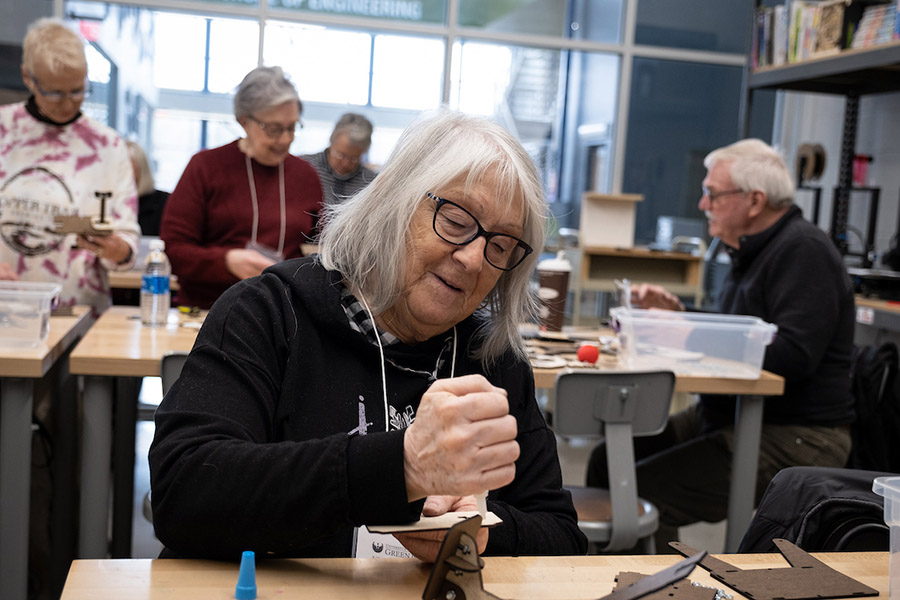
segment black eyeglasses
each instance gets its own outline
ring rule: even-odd
[[[264,122],[248,114],[249,119],[257,124],[264,133],[271,139],[279,139],[284,133],[288,133],[291,138],[295,136],[297,132],[303,128],[303,124],[302,121],[298,121],[292,126],[285,126],[278,123],[268,122]]]
[[[746,193],[745,190],[736,189],[718,192],[712,192],[705,186],[701,187],[702,196],[707,196],[711,204],[718,198],[730,195]]]
[[[47,91],[42,88],[32,71],[28,73],[39,94],[50,102],[57,103],[66,98],[74,102],[79,102],[83,100],[91,94],[92,88],[91,82],[87,81],[85,86],[82,89],[68,92],[62,91]]]
[[[426,195],[436,202],[433,220],[434,231],[442,240],[457,246],[467,245],[482,235],[486,240],[484,251],[485,258],[491,266],[504,271],[511,270],[520,264],[533,250],[529,245],[520,239],[506,234],[486,231],[472,214],[460,205],[427,191]]]

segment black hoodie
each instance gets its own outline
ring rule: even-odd
[[[182,374],[156,412],[156,434],[150,452],[154,525],[158,538],[177,556],[237,559],[244,549],[277,556],[350,557],[353,526],[405,522],[417,519],[424,501],[407,503],[403,460],[403,428],[413,418],[421,396],[437,375],[448,378],[450,368],[446,333],[413,346],[397,342],[384,348],[388,396],[395,425],[386,433],[379,349],[351,327],[340,301],[340,273],[327,271],[313,258],[286,261],[230,288],[210,310]],[[488,373],[470,353],[478,323],[472,316],[458,325],[456,376],[481,372],[492,384],[507,390],[511,414],[517,418],[520,450],[514,483],[489,493],[488,506],[504,523],[491,531],[488,554],[583,554],[586,548],[568,492],[561,489],[561,475],[554,437],[536,406],[531,367],[509,353]]]

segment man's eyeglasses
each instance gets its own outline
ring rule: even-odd
[[[329,149],[329,154],[333,156],[336,160],[345,161],[351,164],[355,165],[360,163],[361,157],[359,156],[351,156],[335,150]]]
[[[710,203],[713,203],[718,198],[730,195],[746,193],[745,190],[736,189],[718,192],[712,192],[705,186],[701,187],[702,196],[705,196],[709,198]]]
[[[426,195],[436,202],[433,220],[433,227],[436,234],[445,241],[456,246],[461,246],[469,244],[480,236],[484,236],[486,240],[484,251],[485,258],[491,266],[504,271],[511,270],[520,264],[533,250],[529,245],[520,239],[506,234],[486,231],[472,214],[456,203],[427,192]]]
[[[85,86],[82,89],[69,92],[59,91],[47,91],[43,89],[36,78],[33,73],[28,73],[37,90],[47,101],[54,103],[60,102],[66,98],[74,102],[79,102],[83,100],[91,94],[92,88],[91,82],[87,81]]]
[[[285,126],[278,123],[268,122],[261,121],[252,116],[248,116],[249,119],[257,124],[264,133],[271,139],[280,139],[286,132],[292,139],[296,134],[296,133],[304,127],[302,121],[298,121],[292,126]]]

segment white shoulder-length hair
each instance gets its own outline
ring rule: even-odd
[[[340,271],[349,287],[361,290],[374,314],[381,314],[396,302],[403,290],[409,229],[413,215],[429,191],[439,189],[462,177],[467,187],[490,178],[496,189],[496,200],[511,206],[521,206],[523,215],[523,240],[535,250],[518,266],[502,274],[485,301],[486,322],[479,332],[481,341],[474,353],[487,368],[511,348],[523,359],[525,354],[518,330],[519,324],[535,318],[538,304],[529,281],[543,246],[548,208],[534,163],[520,143],[500,126],[486,119],[445,109],[423,113],[402,134],[384,167],[369,185],[348,201],[326,207],[319,251],[322,264],[328,269]]]

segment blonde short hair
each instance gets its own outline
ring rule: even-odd
[[[60,20],[55,18],[42,18],[35,21],[29,26],[23,42],[22,67],[31,74],[37,64],[42,64],[53,74],[57,74],[66,69],[87,69],[87,64],[83,39]]]

